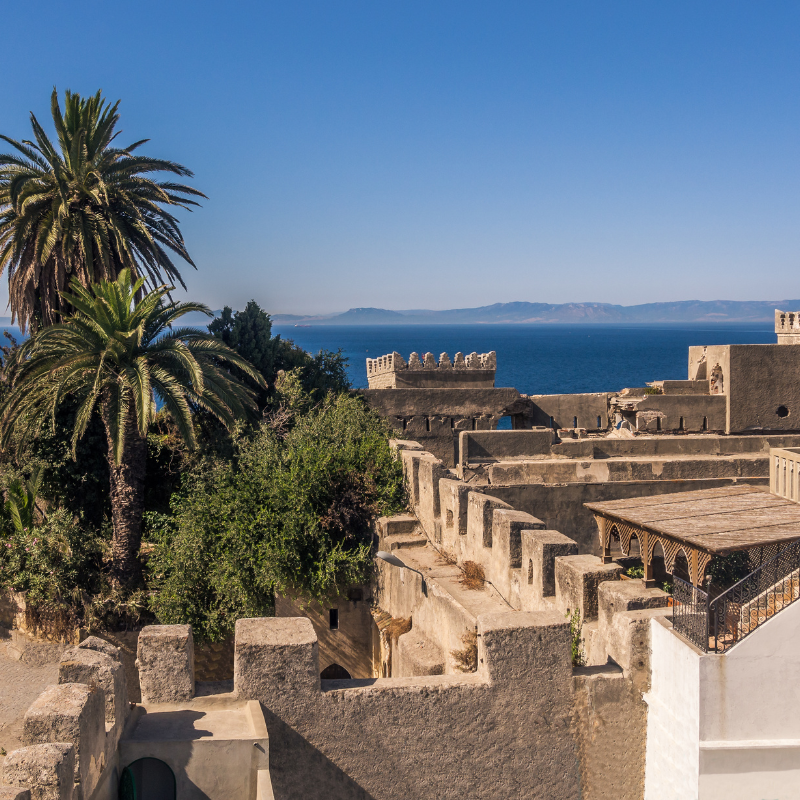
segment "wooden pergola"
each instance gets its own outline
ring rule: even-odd
[[[611,539],[619,539],[622,554],[629,555],[632,538],[638,539],[647,586],[654,586],[652,564],[655,547],[661,545],[667,572],[673,572],[677,555],[682,552],[686,558],[692,584],[699,587],[703,582],[705,570],[712,558],[732,553],[783,544],[800,539],[800,504],[782,498],[764,489],[747,485],[731,485],[725,487],[680,493],[584,504],[593,512],[599,528],[603,563],[611,562]]]

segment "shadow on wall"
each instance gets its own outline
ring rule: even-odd
[[[374,798],[303,737],[262,705],[269,734],[270,752],[270,776],[275,800],[311,800],[306,792],[310,784],[324,787],[324,800],[374,800]],[[380,754],[375,752],[375,770],[380,769]],[[354,742],[352,746],[357,747],[359,743]],[[414,796],[410,790],[408,796]],[[322,800],[322,795],[316,800]]]

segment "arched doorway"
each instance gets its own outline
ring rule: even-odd
[[[176,784],[174,774],[167,764],[157,759],[148,757],[140,759],[130,764],[123,770],[120,782],[119,800],[176,800]]]
[[[343,679],[350,680],[352,675],[343,667],[338,664],[334,663],[325,668],[320,674],[320,678],[324,680],[339,680]]]

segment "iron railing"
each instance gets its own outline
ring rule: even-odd
[[[674,629],[705,652],[724,653],[777,613],[800,597],[800,540],[778,549],[773,557],[763,561],[754,571],[720,594],[708,593],[673,575],[673,623]]]

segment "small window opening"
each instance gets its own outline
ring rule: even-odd
[[[529,559],[528,572],[528,583],[529,585],[533,583],[533,564],[531,559]]]
[[[473,418],[472,421],[472,429],[473,431],[477,430],[477,418]]]
[[[578,428],[578,420],[577,416],[574,416],[573,419],[573,427],[574,429]]]
[[[454,429],[455,427],[455,422],[454,418],[451,417],[450,420],[450,425],[451,429]]]
[[[656,429],[658,432],[662,431],[662,418],[657,416],[656,421]]]
[[[681,416],[679,419],[679,430],[684,432],[685,428],[685,424],[684,417]]]
[[[702,425],[702,430],[707,432],[708,428],[708,420],[704,415]]]
[[[789,409],[785,405],[781,405],[776,409],[776,413],[778,417],[783,418],[789,416]]]
[[[598,416],[597,419],[597,429],[601,429],[603,427],[602,424],[602,420],[601,416]]]
[[[549,417],[550,423],[550,427],[554,429],[555,427],[554,417],[552,416]]]
[[[431,428],[430,421],[430,417],[426,417],[425,424],[427,433],[428,432],[430,432]]]
[[[330,630],[339,630],[339,614],[338,609],[332,607],[329,611],[329,624]]]
[[[407,419],[403,418],[405,419],[402,419],[402,428],[404,432],[407,428]]]

